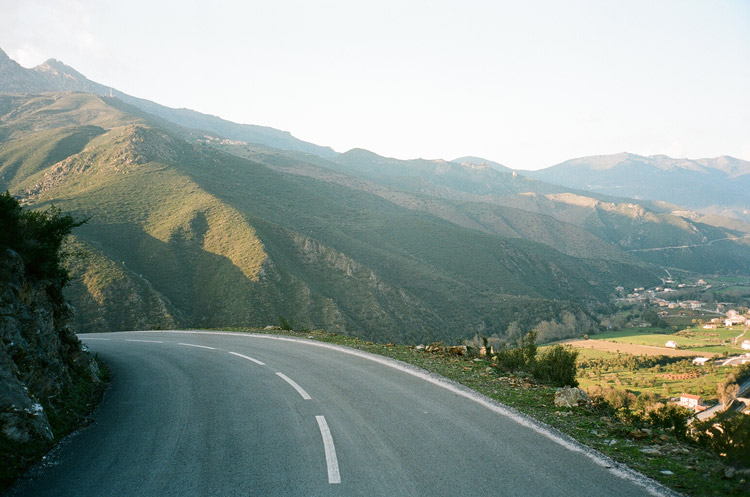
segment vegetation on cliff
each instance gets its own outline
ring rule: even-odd
[[[65,238],[71,233],[72,229],[85,223],[85,220],[77,220],[69,214],[64,214],[57,208],[53,206],[43,211],[26,210],[7,192],[0,195],[0,247],[9,248],[20,254],[30,278],[52,280],[64,285],[67,281],[69,276],[62,263],[67,255],[60,249]]]
[[[9,193],[0,195],[0,461],[0,489],[9,484],[56,442],[77,427],[94,405],[103,385],[98,364],[82,347],[81,343],[68,325],[71,316],[70,307],[62,298],[62,288],[69,276],[62,265],[66,255],[60,251],[62,243],[71,230],[83,222],[52,207],[42,211],[25,210]]]

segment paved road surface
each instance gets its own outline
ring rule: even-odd
[[[670,495],[668,490],[540,426],[466,390],[384,358],[314,342],[257,335],[201,332],[129,332],[80,335],[85,344],[112,367],[112,382],[92,424],[69,439],[39,468],[9,492],[15,496],[464,496],[621,496]]]

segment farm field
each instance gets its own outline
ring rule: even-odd
[[[706,356],[743,353],[739,343],[750,335],[743,327],[710,329],[704,329],[700,327],[691,327],[680,331],[668,334],[657,332],[652,328],[628,328],[623,330],[600,333],[592,336],[591,340],[577,340],[585,344],[570,344],[577,347],[601,348],[605,350],[618,350],[617,346],[613,349],[611,345],[591,344],[585,342],[597,342],[601,341],[623,345],[646,346],[642,349],[634,348],[627,350],[620,348],[621,352],[636,354],[681,356],[698,355]],[[675,341],[679,347],[678,351],[665,347],[666,341]],[[735,346],[734,340],[741,336]]]
[[[710,405],[718,401],[716,387],[730,371],[731,367],[719,367],[711,363],[704,366],[693,365],[689,358],[697,356],[717,358],[725,355],[733,356],[746,352],[738,345],[745,339],[750,338],[750,332],[744,327],[710,329],[694,326],[677,332],[667,333],[657,328],[630,328],[596,334],[589,339],[575,339],[562,342],[578,349],[578,380],[581,388],[599,387],[626,390],[636,395],[646,392],[656,395],[664,401],[680,396],[683,392],[702,396],[705,403]],[[663,346],[670,340],[675,341],[680,348],[674,349]]]
[[[563,341],[562,344],[569,345],[579,349],[591,349],[606,353],[657,356],[663,355],[671,357],[693,357],[700,354],[695,351],[668,348],[661,346],[638,344],[630,343],[626,341],[612,341],[596,338],[597,339],[581,340],[579,339]],[[665,335],[661,335],[662,339],[662,345],[667,340],[664,340]],[[704,355],[717,355],[714,353],[708,353]]]
[[[579,349],[578,363],[579,367],[577,378],[581,388],[586,389],[594,386],[609,387],[629,391],[639,395],[644,392],[650,392],[665,400],[678,397],[683,393],[690,393],[703,396],[704,402],[709,405],[718,402],[716,388],[717,384],[724,379],[729,369],[706,366],[695,366],[675,358],[676,363],[636,368],[635,359],[630,359],[628,354],[604,351],[600,349],[587,349]]]

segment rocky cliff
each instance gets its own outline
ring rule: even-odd
[[[68,326],[71,315],[69,306],[61,297],[62,282],[57,280],[29,278],[22,256],[11,249],[0,247],[0,461],[0,489],[6,485],[56,441],[77,425],[91,405],[97,391],[101,390],[100,372],[97,364]]]

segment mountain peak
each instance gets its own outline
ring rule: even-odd
[[[464,165],[481,166],[486,166],[502,172],[509,172],[512,170],[506,166],[502,164],[479,157],[471,156],[467,156],[463,157],[457,158],[451,161],[452,162]]]
[[[77,78],[86,79],[80,73],[71,67],[56,59],[52,58],[34,68],[35,71],[40,72],[46,72],[55,75],[65,75]]]

